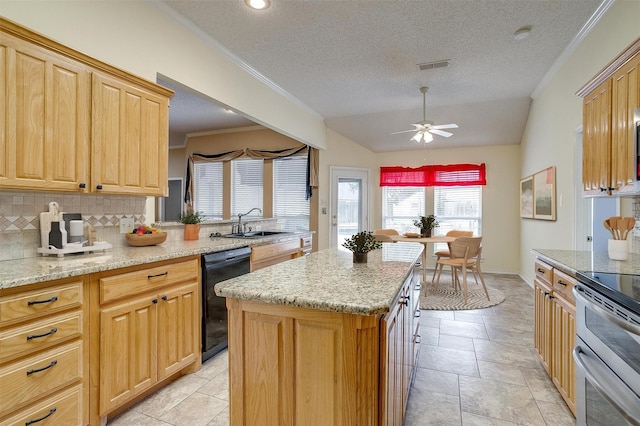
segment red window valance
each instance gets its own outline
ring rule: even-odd
[[[462,164],[440,165],[427,165],[414,168],[396,166],[380,167],[380,186],[463,186],[486,185],[486,168],[484,163],[480,164]]]

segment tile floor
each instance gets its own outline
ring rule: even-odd
[[[504,302],[491,308],[467,311],[422,311],[421,322],[422,345],[415,379],[409,398],[404,426],[441,425],[575,425],[575,420],[536,357],[533,347],[533,290],[517,276],[485,274],[488,284],[504,292],[506,297]],[[229,424],[227,352],[223,352],[205,363],[199,372],[180,378],[108,422],[112,426],[169,426],[216,426]]]

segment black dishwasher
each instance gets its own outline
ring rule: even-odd
[[[248,273],[250,269],[250,247],[242,247],[234,249],[206,254],[202,254],[202,361],[204,362],[227,347],[228,322],[227,318],[226,299],[215,294],[214,287],[216,283]]]

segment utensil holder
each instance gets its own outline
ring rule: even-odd
[[[629,246],[627,240],[618,240],[608,239],[608,255],[611,260],[618,260],[623,261],[628,259],[629,253]]]

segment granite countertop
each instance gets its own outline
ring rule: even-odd
[[[640,254],[630,253],[627,261],[618,261],[609,259],[607,252],[578,251],[568,250],[534,249],[532,252],[548,263],[564,271],[574,275],[576,271],[589,271],[613,273],[625,274],[640,275]]]
[[[77,255],[70,255],[60,258],[53,256],[44,256],[14,260],[0,261],[0,290],[34,283],[132,266],[158,261],[231,249],[240,247],[258,245],[294,238],[309,232],[294,232],[266,237],[249,239],[217,237],[213,238],[206,237],[193,241],[168,241],[159,245],[143,247],[120,247],[96,252]]]
[[[225,297],[321,310],[366,315],[375,315],[388,312],[390,307],[414,264],[422,252],[422,245],[411,243],[385,243],[382,248],[368,253],[368,263],[354,265],[351,252],[330,248],[279,264],[219,283],[215,287],[216,294]]]

